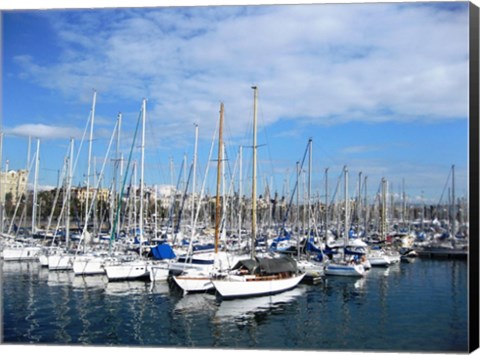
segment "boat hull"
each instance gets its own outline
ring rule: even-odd
[[[370,263],[372,267],[386,267],[390,265],[391,263],[390,259],[386,256],[377,256],[373,257],[369,257],[368,260]]]
[[[365,274],[365,270],[362,265],[350,264],[335,264],[331,263],[333,264],[328,264],[325,268],[325,275],[334,276],[340,276],[359,277],[363,277]]]
[[[48,269],[51,270],[72,270],[73,268],[73,262],[75,257],[72,255],[49,255],[48,258]]]
[[[3,261],[18,261],[37,260],[41,252],[41,247],[21,247],[19,248],[5,248],[3,251]]]
[[[105,262],[105,258],[101,257],[89,256],[78,256],[73,263],[73,270],[75,275],[95,275],[104,274],[105,272],[104,266]]]
[[[206,274],[200,273],[193,273],[191,272],[184,275],[174,276],[173,279],[176,284],[184,291],[184,293],[204,292],[215,289],[211,279],[211,276]]]
[[[170,272],[168,265],[153,265],[148,267],[149,274],[149,278],[151,282],[160,281],[165,281],[168,279]]]
[[[305,274],[295,275],[296,276],[281,279],[265,280],[259,280],[242,276],[228,276],[224,279],[213,279],[212,282],[219,295],[224,299],[242,298],[276,294],[285,291],[295,288],[301,281],[304,278]]]
[[[134,262],[116,263],[112,264],[108,264],[104,266],[105,272],[109,281],[133,280],[142,279],[149,279],[149,272],[147,269],[147,263],[143,261],[132,261]]]

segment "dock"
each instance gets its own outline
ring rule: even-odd
[[[468,256],[468,250],[464,249],[459,249],[440,247],[425,247],[427,248],[420,249],[416,251],[419,257],[434,258],[459,259],[466,259]]]

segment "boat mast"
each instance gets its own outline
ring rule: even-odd
[[[223,124],[224,106],[221,102],[220,109],[220,118],[219,129],[218,150],[217,173],[216,195],[216,199],[215,224],[215,254],[219,253],[218,252],[219,236],[220,219],[220,185],[222,177],[221,176],[221,171],[223,156]]]
[[[329,221],[328,198],[328,172],[329,168],[327,167],[325,170],[325,242],[327,241],[328,237],[328,225]]]
[[[241,240],[242,212],[242,175],[243,177],[242,170],[242,157],[243,149],[241,145],[239,148],[239,197],[238,204],[239,208],[238,215],[238,236]]]
[[[66,242],[66,246],[68,247],[70,239],[70,216],[71,190],[73,175],[73,168],[74,146],[74,140],[75,139],[71,138],[70,143],[70,154],[68,168],[67,188],[66,195],[67,200],[66,207],[66,232],[65,236]]]
[[[361,197],[362,191],[361,185],[362,183],[362,172],[359,172],[358,177],[358,193],[356,209],[356,227],[357,237],[361,236],[360,235],[360,224],[362,213],[361,214],[362,208],[362,195]]]
[[[195,135],[194,150],[193,163],[192,190],[191,211],[191,243],[193,243],[193,239],[195,234],[195,196],[196,176],[196,172],[197,154],[198,132],[198,125],[194,123],[195,129]]]
[[[451,170],[452,168],[452,204],[451,208],[452,212],[452,224],[451,237],[453,238],[455,237],[456,229],[456,218],[455,199],[455,165],[452,165]]]
[[[384,241],[386,240],[387,228],[386,224],[387,212],[387,183],[385,178],[382,178],[382,200],[381,221],[381,228],[382,240]]]
[[[346,166],[344,168],[344,192],[345,204],[344,209],[345,207],[344,220],[344,229],[345,227],[344,234],[344,246],[347,247],[348,243],[348,236],[349,228],[348,224],[349,216],[349,211],[348,190],[348,170]]]
[[[93,132],[95,112],[96,98],[96,91],[94,90],[92,106],[91,113],[90,132],[89,137],[88,162],[87,171],[87,183],[86,187],[85,212],[85,224],[88,219],[89,206],[90,182],[90,176],[91,162],[92,150]],[[88,227],[87,225],[87,229],[88,231]]]
[[[364,178],[364,204],[365,208],[364,219],[364,237],[367,238],[368,236],[368,213],[369,209],[367,195],[367,181],[368,177],[366,175]]]
[[[311,184],[312,162],[312,138],[310,138],[308,142],[309,150],[309,162],[307,186],[307,209],[308,207],[307,214],[308,221],[307,226],[307,233],[306,240],[308,241],[310,235],[311,229],[311,218],[312,220],[311,213]]]
[[[139,219],[140,241],[140,256],[142,256],[142,249],[144,232],[143,229],[143,215],[144,183],[144,166],[145,136],[145,132],[146,110],[146,99],[143,99],[142,108],[142,133],[141,152],[140,183],[140,204]]]
[[[37,138],[37,144],[35,162],[34,186],[33,199],[32,208],[33,206],[32,215],[32,234],[35,234],[36,230],[36,212],[37,206],[38,186],[39,164],[40,144],[40,140],[41,139]]]
[[[110,210],[110,229],[111,227],[110,234],[113,230],[114,220],[114,211],[116,203],[118,186],[118,181],[121,181],[122,177],[118,177],[119,170],[120,166],[120,158],[119,154],[120,144],[120,134],[122,115],[120,112],[117,119],[116,145],[116,149],[114,163],[114,171],[113,180],[110,203],[111,203]],[[118,231],[113,231],[116,232]]]
[[[257,111],[258,89],[256,86],[251,86],[254,91],[254,104],[253,127],[253,156],[252,179],[252,222],[251,231],[252,235],[251,248],[251,255],[253,259],[255,256],[255,252],[256,230],[256,193],[257,163],[257,158],[256,154],[257,144],[256,130],[257,120]]]
[[[296,202],[296,212],[295,229],[298,231],[300,228],[300,222],[299,224],[300,216],[299,193],[299,187],[298,189],[299,184],[300,170],[300,163],[298,160],[296,163],[296,184],[295,188]],[[301,236],[297,235],[297,257],[300,257],[300,237]]]

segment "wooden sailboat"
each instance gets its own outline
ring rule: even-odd
[[[216,275],[212,280],[213,285],[220,296],[224,299],[256,296],[279,293],[296,287],[306,274],[298,272],[296,262],[291,258],[287,256],[269,257],[256,257],[255,252],[256,228],[256,172],[257,158],[256,154],[257,144],[256,129],[258,89],[253,85],[254,95],[253,143],[252,195],[252,204],[251,257],[248,259],[240,260],[228,273]]]
[[[193,261],[187,264],[183,272],[179,275],[173,277],[174,282],[186,293],[199,292],[204,292],[215,289],[211,281],[213,273],[219,272],[221,270],[226,268],[230,263],[231,256],[223,251],[219,251],[219,240],[222,217],[220,198],[220,187],[222,179],[221,174],[223,163],[223,151],[224,147],[223,140],[223,130],[224,106],[222,102],[220,109],[219,135],[218,140],[217,176],[216,195],[215,223],[214,248],[214,252],[205,253],[193,255],[189,254],[186,259]],[[196,221],[191,224],[195,227]],[[199,262],[194,264],[193,260]],[[225,204],[225,200],[222,202]]]

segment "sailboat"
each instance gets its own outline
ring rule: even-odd
[[[66,241],[64,250],[60,249],[51,249],[48,253],[48,266],[49,270],[72,270],[73,268],[76,257],[76,253],[72,251],[68,250],[70,242],[70,201],[74,167],[73,158],[73,139],[71,139],[70,150],[70,157],[68,161],[68,172],[66,180],[66,192],[62,207],[62,213],[65,209],[65,221],[66,225],[65,232]],[[88,122],[90,127],[88,157],[86,194],[85,209],[85,223],[84,230],[85,232],[88,225],[89,207],[90,183],[90,176],[93,136],[93,131],[95,119],[95,112],[97,92],[94,89],[93,94],[92,106]],[[78,155],[80,152],[79,148]]]
[[[240,260],[229,272],[217,275],[211,280],[214,286],[221,298],[226,299],[248,297],[273,294],[279,293],[294,288],[298,285],[305,275],[299,272],[295,260],[287,256],[260,257],[255,255],[256,225],[256,178],[257,158],[256,154],[257,144],[256,130],[257,112],[258,88],[253,85],[254,95],[253,142],[252,192],[252,226],[251,257],[248,259]]]
[[[79,253],[79,249],[82,241],[84,246],[88,244],[91,239],[91,235],[87,229],[89,222],[89,217],[93,208],[99,189],[101,181],[103,178],[103,172],[105,168],[105,164],[108,160],[110,150],[115,134],[117,138],[117,151],[119,143],[121,119],[121,114],[119,114],[117,121],[112,134],[101,171],[102,171],[96,185],[95,190],[90,207],[87,206],[86,210],[84,227],[82,231],[80,241],[73,263],[73,271],[76,276],[83,275],[97,275],[105,273],[104,266],[106,261],[113,257],[107,251],[99,250],[95,250],[83,253]],[[89,184],[88,179],[87,181],[87,187]]]
[[[144,181],[144,161],[145,139],[146,102],[145,98],[142,103],[142,131],[141,154],[141,169],[140,192],[139,230],[140,236],[139,257],[126,256],[106,261],[104,266],[105,272],[109,281],[143,279],[149,279],[149,270],[148,268],[151,262],[143,257],[143,239],[144,235],[143,220],[143,205],[144,195],[143,191]],[[117,220],[118,218],[118,213],[121,211],[117,211]],[[135,138],[132,145],[135,143]]]
[[[349,230],[348,225],[349,212],[348,189],[348,171],[346,167],[344,169],[344,191],[345,195],[344,234],[344,240],[343,257],[339,260],[333,259],[326,263],[325,268],[324,275],[337,276],[344,276],[363,277],[366,273],[364,266],[361,264],[356,262],[355,259],[347,260],[346,253],[346,249],[348,245],[348,232]]]
[[[31,241],[33,240],[29,240],[24,242],[16,241],[4,248],[2,252],[2,257],[4,261],[28,261],[37,260],[41,254],[42,249],[40,245],[36,245]],[[35,158],[35,175],[33,196],[32,219],[32,235],[36,234],[36,205],[37,207],[36,199],[37,199],[39,163],[40,140],[37,138],[37,150]]]
[[[214,247],[214,253],[210,252],[194,254],[190,250],[186,257],[182,258],[184,262],[180,263],[181,260],[177,260],[176,264],[184,264],[179,266],[184,268],[182,273],[173,277],[174,282],[186,293],[199,292],[204,292],[215,289],[211,280],[213,274],[222,270],[228,269],[235,264],[235,256],[231,255],[225,251],[219,251],[219,238],[222,215],[220,208],[220,195],[221,173],[223,165],[223,151],[224,147],[223,140],[223,128],[224,106],[221,102],[220,113],[218,147],[216,197]],[[192,222],[192,242],[196,224],[196,218]],[[225,197],[223,202],[225,205]]]

